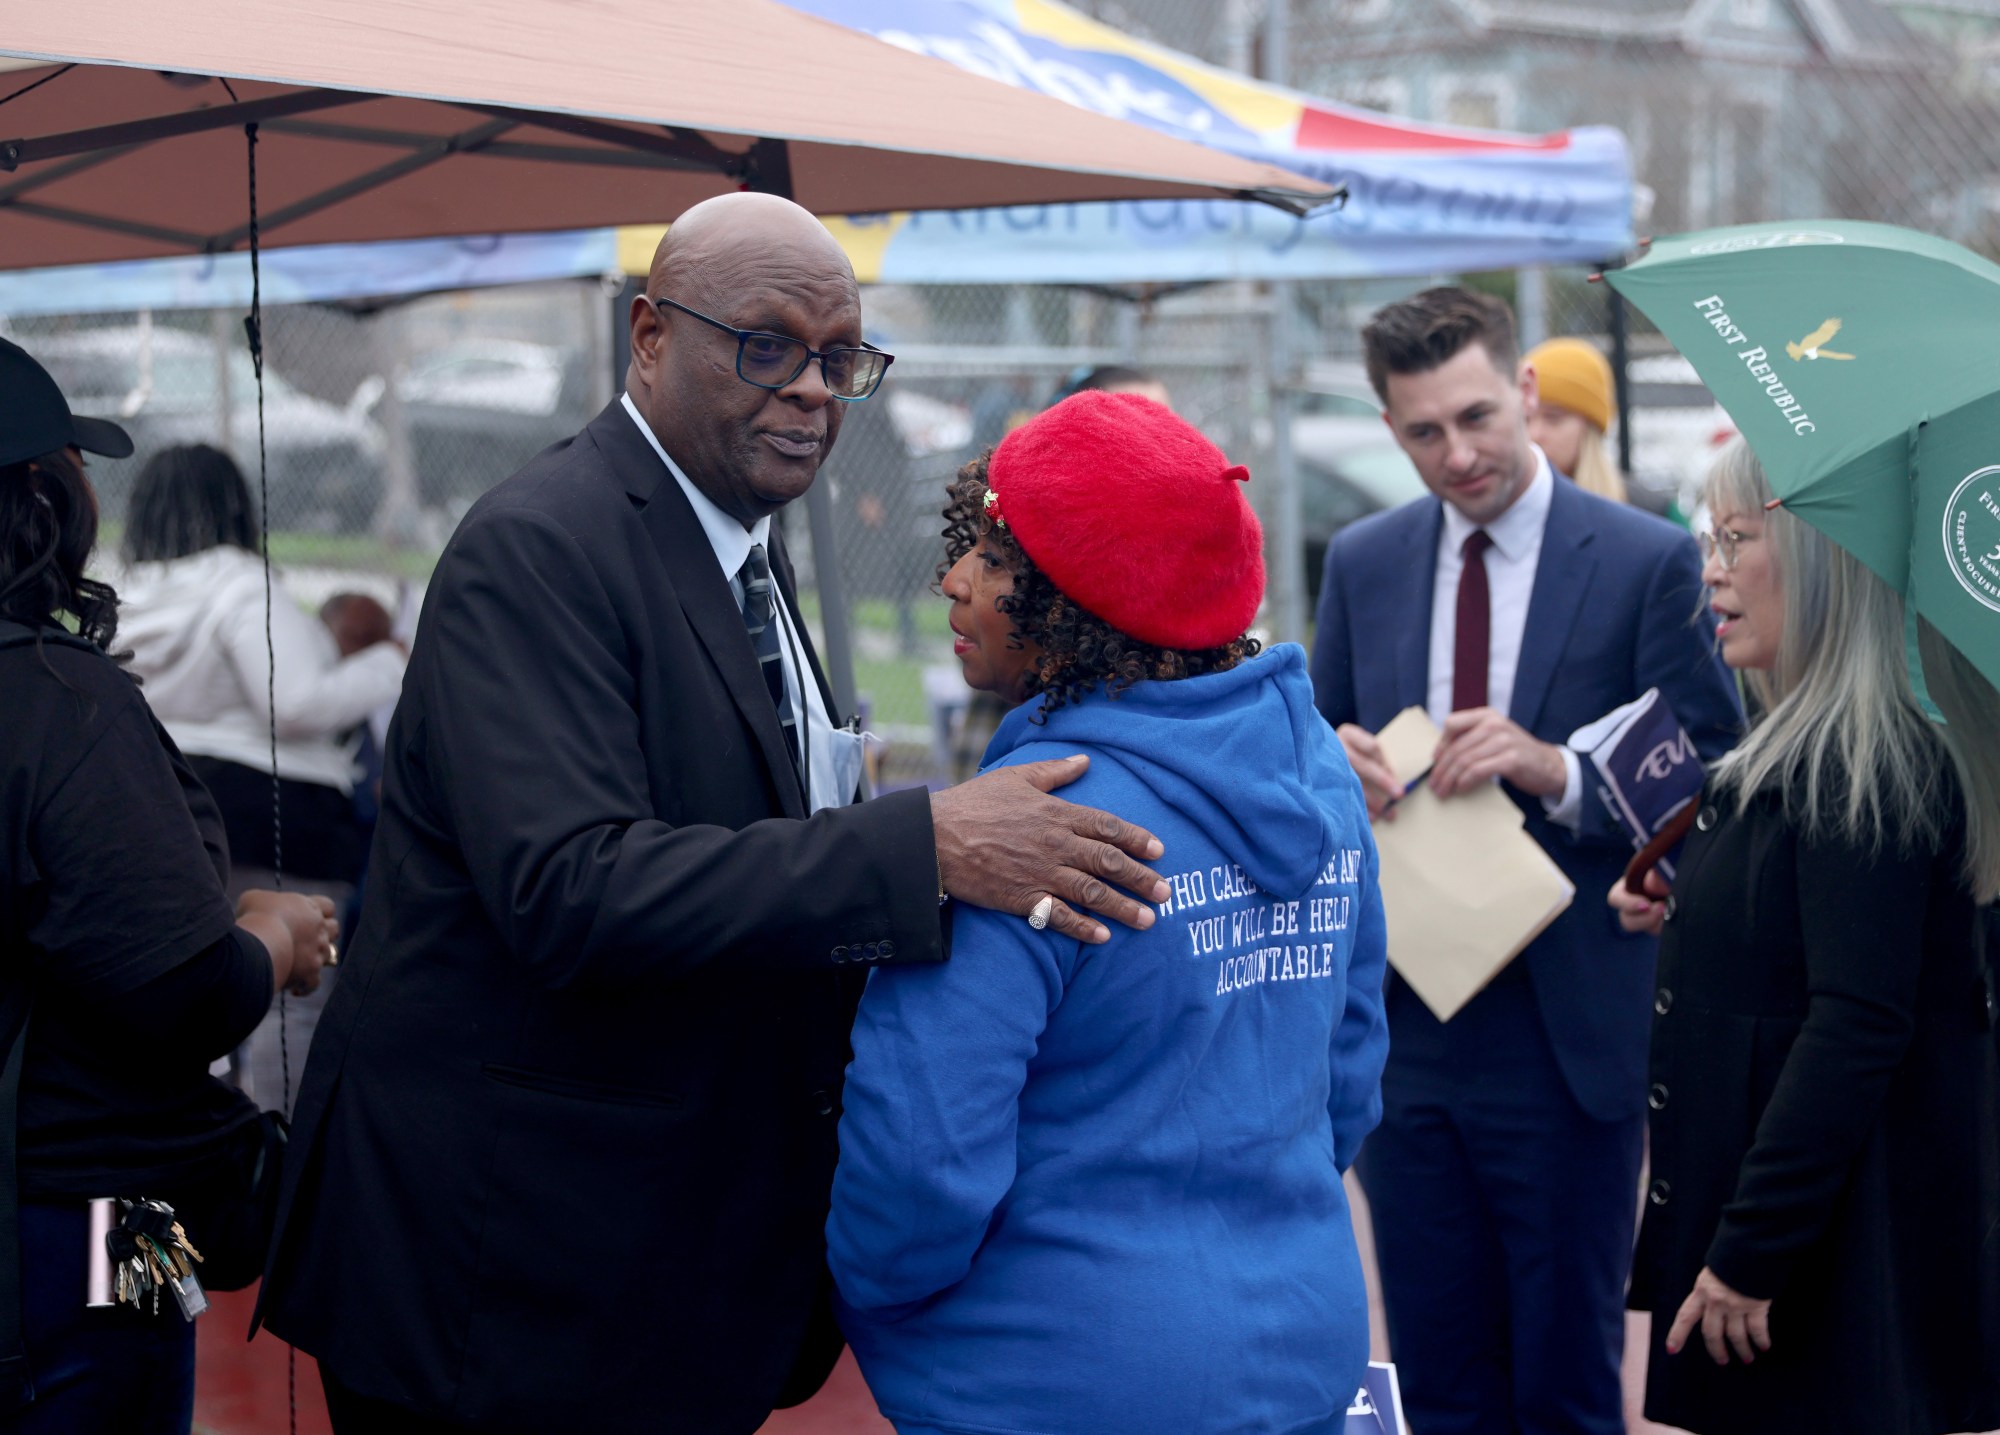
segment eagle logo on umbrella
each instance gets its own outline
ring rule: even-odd
[[[1853,360],[1854,354],[1828,350],[1820,347],[1836,336],[1842,326],[1841,318],[1830,318],[1797,343],[1786,343],[1786,351],[1794,361],[1826,359],[1833,360]]]

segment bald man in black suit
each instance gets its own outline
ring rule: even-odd
[[[633,312],[629,390],[574,438],[545,452],[473,506],[440,561],[387,747],[384,798],[364,914],[339,994],[326,1012],[304,1077],[262,1314],[274,1331],[319,1357],[337,1431],[753,1431],[773,1408],[816,1390],[841,1347],[828,1310],[823,1237],[848,1028],[865,973],[947,956],[946,895],[1025,915],[1046,893],[1059,899],[1051,925],[1091,941],[1106,918],[1144,925],[1165,889],[1139,861],[1159,852],[1149,834],[1046,795],[1081,769],[1061,762],[856,804],[837,789],[838,718],[801,622],[774,514],[805,493],[838,433],[842,409],[886,367],[862,345],[859,293],[844,255],[809,213],[771,195],[735,194],[697,206],[673,226]]]

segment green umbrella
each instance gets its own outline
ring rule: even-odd
[[[1736,421],[1786,508],[1862,560],[1996,684],[2000,686],[2000,267],[1947,241],[1892,226],[1844,221],[1736,226],[1656,241],[1642,259],[1605,277],[1660,327]],[[1912,675],[1924,693],[1913,650]]]

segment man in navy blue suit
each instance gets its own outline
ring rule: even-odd
[[[1383,1125],[1366,1141],[1357,1164],[1373,1213],[1391,1342],[1415,1435],[1541,1435],[1556,1432],[1621,1435],[1622,1314],[1646,1104],[1646,1049],[1654,992],[1652,942],[1622,935],[1602,899],[1632,853],[1565,740],[1577,728],[1658,686],[1706,758],[1733,742],[1742,714],[1700,605],[1699,556],[1689,536],[1660,519],[1587,494],[1554,472],[1525,430],[1537,398],[1532,370],[1519,371],[1512,315],[1498,299],[1443,287],[1382,309],[1363,331],[1368,369],[1392,430],[1434,495],[1348,527],[1328,551],[1312,668],[1319,708],[1338,731],[1380,821],[1397,787],[1373,734],[1405,707],[1426,706],[1445,734],[1428,782],[1444,800],[1497,779],[1525,813],[1527,829],[1577,885],[1577,901],[1447,1024],[1439,1022],[1400,978],[1389,977],[1390,1046]]]

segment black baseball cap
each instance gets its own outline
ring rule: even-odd
[[[133,440],[121,426],[107,420],[73,415],[58,385],[45,368],[17,344],[0,337],[0,466],[15,464],[73,446],[109,458],[125,458],[134,452]]]

